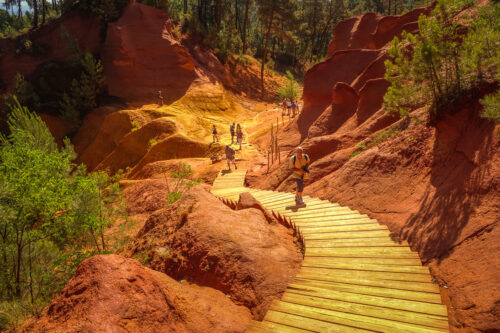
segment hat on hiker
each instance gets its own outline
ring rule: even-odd
[[[296,148],[296,151],[304,151],[302,147],[301,148],[300,146]]]

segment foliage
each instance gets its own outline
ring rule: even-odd
[[[167,203],[172,204],[179,200],[184,192],[201,183],[201,179],[191,179],[193,173],[190,165],[185,163],[181,163],[178,167],[177,171],[171,173],[171,179],[173,179],[173,184],[169,184],[171,183],[165,174],[165,179],[167,187]]]
[[[108,250],[104,232],[123,205],[120,205],[118,185],[104,173],[87,174],[84,167],[79,167],[71,162],[76,156],[67,139],[63,148],[59,150],[44,122],[15,99],[8,118],[10,136],[0,136],[0,302],[8,301],[13,306],[29,303],[33,306],[37,304],[45,304],[54,293],[58,292],[74,271],[79,262],[93,254]],[[0,319],[5,327],[13,324],[18,316],[2,316],[1,312],[4,306],[0,306]],[[30,315],[33,308],[22,310]]]
[[[484,107],[484,109],[481,115],[482,117],[493,120],[496,124],[500,124],[500,91],[497,91],[496,93],[485,96],[481,101],[481,103]]]
[[[81,114],[94,108],[97,106],[97,96],[104,92],[104,81],[103,68],[100,60],[95,58],[90,52],[86,52],[82,53],[79,49],[77,43],[72,36],[68,33],[66,29],[62,29],[61,33],[63,37],[67,42],[68,47],[72,54],[72,60],[75,66],[79,68],[80,77],[73,79],[70,91],[64,93],[60,102],[61,114],[72,124],[76,127],[78,126]]]
[[[50,44],[42,42],[34,42],[30,40],[27,36],[21,36],[16,39],[16,47],[15,54],[18,56],[24,55],[28,55],[36,57],[42,57],[48,54],[51,48]]]
[[[136,120],[133,120],[131,123],[132,127],[131,131],[133,132],[141,128],[141,127],[140,123]]]
[[[281,98],[290,100],[291,101],[296,101],[300,96],[300,87],[296,81],[295,80],[292,73],[289,71],[287,71],[287,82],[285,86],[284,87],[280,87],[276,90]]]
[[[374,147],[387,140],[391,137],[397,135],[402,131],[392,128],[388,128],[378,133],[373,135],[369,138],[360,142],[357,146],[357,150],[350,154],[349,159],[350,159],[360,154],[365,150]]]
[[[104,24],[117,20],[121,15],[125,7],[129,2],[126,0],[67,0],[63,2],[63,12],[69,12],[75,8],[96,14],[100,21]]]
[[[33,109],[38,109],[40,103],[40,99],[38,95],[35,91],[34,86],[29,82],[25,80],[21,74],[17,73],[15,77],[14,76],[13,91],[6,95],[6,100],[7,104],[16,104],[15,97],[16,97],[22,105],[25,105]]]
[[[158,142],[155,138],[151,138],[153,139],[150,139],[148,143],[149,147],[151,147],[155,146]]]
[[[432,120],[439,118],[444,110],[466,92],[477,85],[479,81],[491,75],[491,67],[499,62],[499,54],[493,51],[498,49],[500,38],[500,26],[498,19],[500,4],[491,3],[474,12],[478,13],[469,18],[469,26],[466,28],[460,24],[456,17],[463,8],[472,4],[471,0],[454,1],[450,0],[440,0],[429,17],[422,15],[419,19],[420,35],[413,35],[409,33],[402,33],[402,39],[395,38],[388,52],[392,59],[385,62],[386,68],[386,78],[391,84],[384,98],[384,107],[389,111],[397,112],[404,116],[413,108],[420,105],[429,105],[429,112]],[[467,29],[464,37],[464,29]]]

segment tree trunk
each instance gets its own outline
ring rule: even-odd
[[[22,14],[21,0],[19,0],[17,1],[18,7],[18,18],[21,19],[23,15]]]
[[[265,64],[267,55],[267,51],[269,43],[270,36],[274,17],[275,3],[273,3],[273,5],[271,9],[271,12],[269,21],[266,34],[266,38],[265,43],[262,60],[261,69],[261,97],[264,98],[265,91],[264,90],[264,76]]]
[[[46,21],[46,0],[42,0],[42,23],[43,25]]]
[[[29,285],[30,291],[31,301],[32,305],[34,303],[33,286],[32,267],[32,257],[31,246],[31,242],[30,240],[28,244],[28,248],[29,254],[28,252],[29,262]]]
[[[22,245],[22,239],[21,242],[18,242],[17,247],[17,257],[16,276],[16,281],[15,294],[17,298],[21,298],[21,288],[20,284],[21,276],[20,278],[21,272],[21,263],[23,246]]]
[[[184,0],[183,4],[184,2],[183,10],[184,14],[186,14],[188,9],[188,4],[187,0]]]
[[[316,39],[317,29],[317,0],[314,0],[313,9],[313,14],[312,21],[313,29],[311,39],[311,59],[309,60],[312,60],[315,49],[314,48],[315,43]]]
[[[219,32],[221,27],[222,11],[222,0],[217,0],[217,11],[216,15],[217,25],[217,29]]]
[[[37,0],[33,0],[33,6],[34,10],[33,15],[33,25],[35,28],[38,27],[38,4]]]
[[[239,15],[238,4],[238,0],[235,0],[235,24],[236,30],[237,32],[241,31],[239,29]]]
[[[250,0],[246,0],[245,9],[245,14],[243,28],[243,48],[242,53],[245,54],[246,52],[247,45],[246,42],[247,29],[248,19],[248,15]]]

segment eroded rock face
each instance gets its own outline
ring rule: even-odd
[[[53,300],[45,314],[38,320],[25,326],[24,332],[227,332],[244,332],[251,321],[251,314],[245,307],[236,305],[221,292],[210,288],[178,282],[164,274],[144,267],[136,260],[126,258],[116,255],[99,255],[86,260],[80,264],[75,275],[67,284],[59,296]]]
[[[133,2],[126,9],[118,21],[108,25],[106,41],[103,47],[102,58],[109,94],[131,100],[156,100],[156,92],[161,89],[166,102],[171,102],[183,96],[193,81],[197,78],[194,61],[185,47],[180,44],[172,35],[172,29],[170,20],[165,11]]]
[[[177,279],[183,279],[217,289],[230,296],[234,303],[248,307],[256,319],[260,319],[264,316],[272,301],[279,298],[286,288],[287,283],[292,281],[301,261],[302,255],[295,244],[290,230],[277,223],[269,223],[262,211],[252,208],[234,211],[224,205],[217,199],[202,188],[196,187],[175,204],[158,209],[151,214],[136,239],[128,248],[127,255],[133,255],[137,253],[147,253],[151,260],[148,265],[155,270],[164,272]],[[136,183],[137,189],[146,197],[145,188]],[[136,191],[130,187],[124,196],[132,196]],[[152,207],[154,199],[142,205]]]

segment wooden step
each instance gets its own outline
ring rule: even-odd
[[[330,226],[312,227],[300,229],[304,235],[308,234],[327,233],[335,232],[356,231],[361,231],[384,230],[389,230],[386,226],[375,223],[369,224],[360,224],[350,225]]]
[[[265,316],[265,320],[268,321],[298,328],[312,331],[313,332],[349,332],[358,333],[371,332],[371,331],[360,329],[350,326],[341,325],[314,319],[292,314],[280,312],[279,311],[269,310]]]
[[[408,290],[394,289],[384,287],[361,285],[357,285],[342,283],[331,282],[329,283],[321,283],[321,281],[306,281],[302,280],[299,282],[295,282],[289,285],[290,288],[295,287],[319,287],[323,289],[327,289],[337,291],[344,291],[363,295],[387,297],[396,299],[416,301],[429,303],[440,304],[441,302],[441,298],[439,293],[420,292]]]
[[[361,329],[365,329],[378,332],[411,332],[415,333],[424,332],[444,332],[440,328],[424,326],[401,322],[380,318],[332,310],[328,309],[315,307],[283,301],[277,305],[271,307],[272,310],[295,315],[304,316],[308,318],[314,319]]]
[[[313,332],[313,331],[302,329],[284,325],[279,324],[267,321],[260,322],[256,321],[252,321],[251,326],[245,331],[248,333],[258,332],[271,333],[279,332],[288,333],[302,333]]]
[[[443,329],[447,329],[449,324],[446,317],[422,313],[411,312],[397,309],[393,309],[381,306],[376,306],[361,304],[303,295],[287,292],[282,296],[282,301],[297,304],[337,311],[347,313],[357,314],[377,318],[381,318],[391,320],[398,322],[416,324],[418,325]]]
[[[419,281],[401,280],[402,277],[398,277],[396,273],[390,275],[382,272],[360,271],[352,270],[342,274],[340,271],[336,271],[316,273],[317,270],[309,270],[305,268],[296,275],[295,283],[306,283],[314,285],[324,284],[325,286],[331,283],[340,284],[359,285],[394,289],[432,293],[439,293],[439,288],[430,281]],[[419,276],[419,274],[414,274],[414,276]]]
[[[320,233],[310,234],[304,235],[305,240],[326,240],[331,239],[354,238],[377,238],[386,236],[389,237],[389,231],[380,231],[368,231],[346,232]]]
[[[363,304],[402,310],[412,312],[428,314],[446,317],[447,315],[447,310],[444,305],[432,302],[418,301],[385,296],[365,294],[360,292],[354,292],[340,289],[338,290],[325,288],[302,284],[290,284],[287,289],[287,292],[309,296],[331,299],[348,302],[355,304]]]

